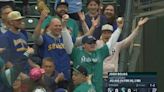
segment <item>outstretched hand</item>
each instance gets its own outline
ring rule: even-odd
[[[85,16],[84,12],[78,12],[78,15],[81,21],[85,21]]]
[[[95,20],[94,16],[91,21],[92,21],[92,25],[95,27],[99,25],[100,21],[100,16],[98,16]]]
[[[64,74],[63,73],[59,73],[57,77],[55,79],[56,84],[57,83],[64,80]]]
[[[150,18],[146,17],[144,18],[140,18],[140,20],[138,22],[138,26],[140,27],[144,25],[149,19]]]
[[[64,14],[62,17],[62,27],[66,27],[66,24],[69,18],[69,15],[68,14]]]
[[[34,49],[30,47],[28,47],[26,52],[29,54],[34,54]]]
[[[42,21],[48,16],[48,12],[45,10],[44,10],[41,12],[40,19]]]

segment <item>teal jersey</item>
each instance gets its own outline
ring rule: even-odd
[[[78,23],[74,20],[70,18],[69,18],[67,22],[67,25],[66,25],[70,32],[71,36],[72,36],[73,40],[75,40],[78,34],[79,28]],[[41,26],[41,29],[46,29],[46,28],[50,23],[52,19],[53,18],[57,18],[61,20],[62,19],[58,16],[53,16],[55,17],[49,16],[43,21],[43,22]]]
[[[79,31],[79,27],[77,21],[74,20],[70,18],[69,19],[67,22],[67,27],[69,28],[71,36],[72,36],[72,37],[74,41],[77,37]]]
[[[72,55],[71,53],[71,58],[73,62],[73,65],[74,67],[78,65],[81,65],[87,69],[88,73],[92,75],[92,82],[95,87],[96,91],[97,92],[102,92],[103,90],[103,62],[106,57],[109,56],[109,50],[107,46],[108,45],[104,45],[102,48],[95,50],[97,51],[91,52],[90,53],[85,51],[84,49],[78,48],[73,48]]]
[[[89,84],[85,82],[86,83],[83,83],[79,85],[75,88],[73,92],[96,92],[94,86],[91,84]]]

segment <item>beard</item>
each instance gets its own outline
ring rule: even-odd
[[[66,14],[67,14],[67,12],[63,10],[60,11],[55,13],[58,15],[58,16],[62,18],[63,15]]]

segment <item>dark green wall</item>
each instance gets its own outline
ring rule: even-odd
[[[157,72],[158,74],[158,80],[159,88],[158,92],[164,92],[162,88],[163,87],[162,85],[164,80],[162,80],[164,77],[164,70],[163,72],[164,68],[164,15],[162,16],[157,16],[151,17],[151,18],[148,23],[144,26],[143,36],[142,49],[143,61],[142,59],[143,65],[143,71],[146,72]]]

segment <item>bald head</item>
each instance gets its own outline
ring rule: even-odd
[[[51,21],[51,23],[61,23],[61,21],[57,18],[53,18]]]
[[[49,29],[54,36],[59,36],[61,32],[62,28],[62,26],[61,22],[58,18],[54,18],[50,21],[52,22],[49,24],[48,31]]]

